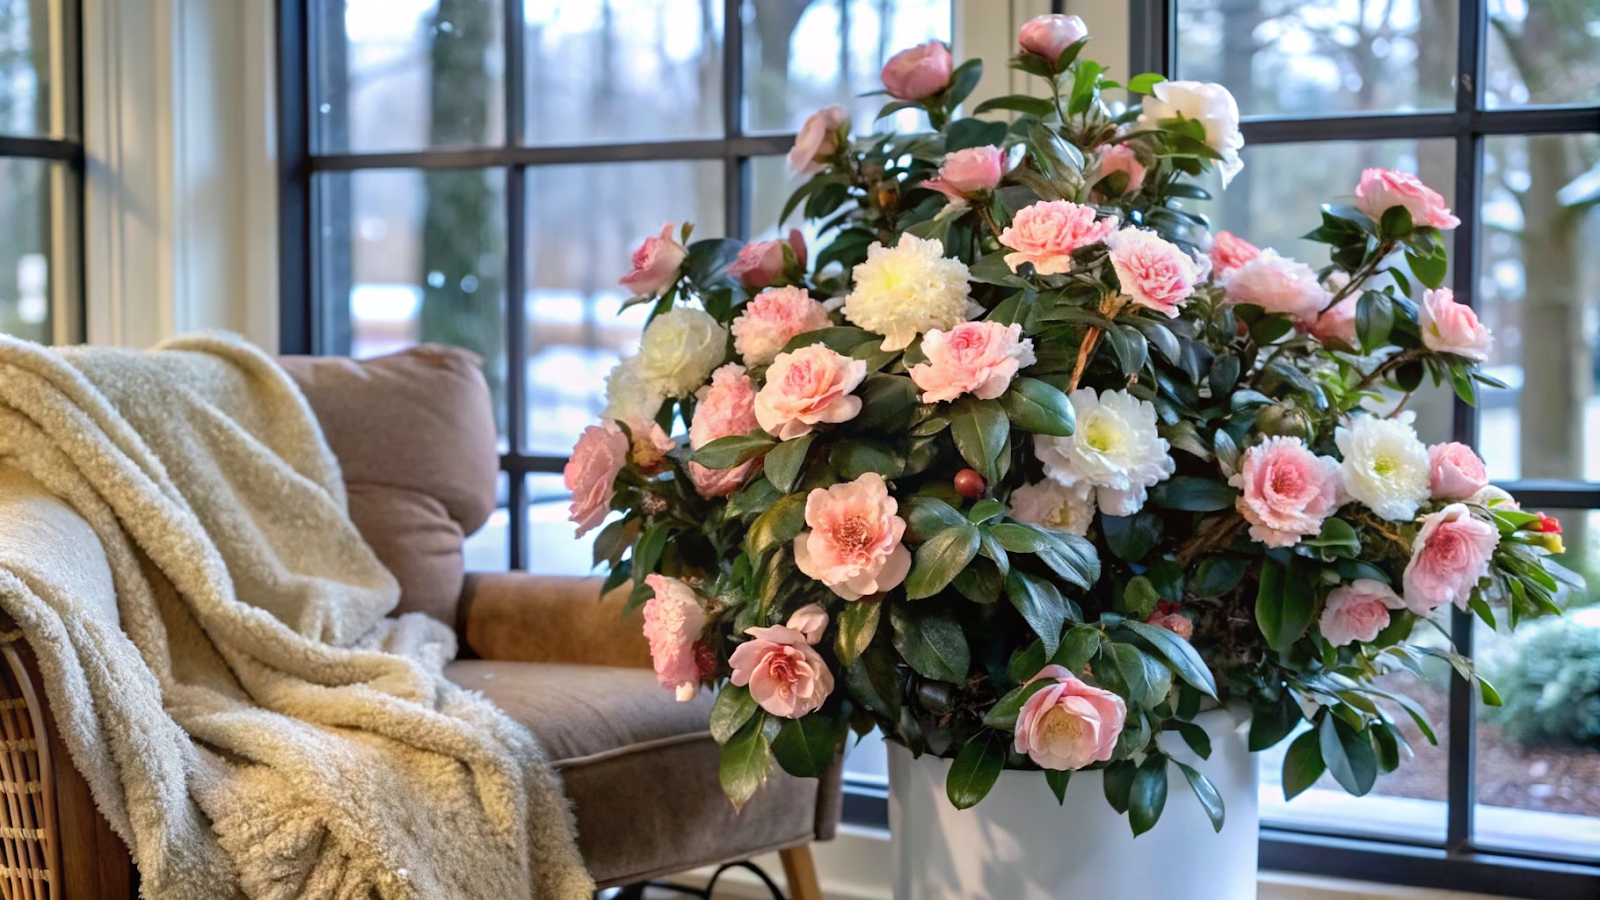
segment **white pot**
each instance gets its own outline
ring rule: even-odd
[[[899,744],[889,744],[890,818],[896,900],[967,900],[972,897],[1027,900],[1252,900],[1256,897],[1257,844],[1259,831],[1257,761],[1247,748],[1246,724],[1237,724],[1228,711],[1218,709],[1195,718],[1212,736],[1211,758],[1199,761],[1175,732],[1166,732],[1161,745],[1175,758],[1196,767],[1214,783],[1226,805],[1226,824],[1217,834],[1181,772],[1170,766],[1168,799],[1155,829],[1135,839],[1125,815],[1119,815],[1107,804],[1099,771],[1075,773],[1061,806],[1039,772],[1005,770],[988,796],[973,809],[958,811],[948,802],[944,781],[951,761],[926,755],[918,759]]]

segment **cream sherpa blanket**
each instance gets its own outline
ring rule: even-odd
[[[570,816],[558,782],[531,735],[484,699],[451,684],[441,674],[456,645],[447,627],[417,614],[389,620],[399,589],[349,522],[341,474],[302,395],[278,366],[260,352],[227,335],[178,338],[147,354],[98,347],[55,350],[0,337],[0,606],[16,620],[37,653],[56,721],[100,808],[131,849],[149,898],[579,898],[593,890],[572,842]]]

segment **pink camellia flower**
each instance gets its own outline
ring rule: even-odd
[[[1412,557],[1403,573],[1403,596],[1407,608],[1419,615],[1426,615],[1439,606],[1452,602],[1464,610],[1476,583],[1488,573],[1490,557],[1500,541],[1498,529],[1490,523],[1476,519],[1464,503],[1452,503],[1439,512],[1421,516],[1422,526],[1413,542]]]
[[[1462,501],[1473,497],[1490,483],[1484,463],[1469,446],[1461,443],[1449,442],[1428,446],[1432,498],[1437,500]]]
[[[1136,192],[1142,187],[1147,172],[1146,168],[1140,161],[1135,151],[1125,143],[1107,145],[1101,149],[1099,160],[1099,177],[1102,179],[1116,172],[1127,173],[1127,183],[1123,193],[1130,194]]]
[[[1489,329],[1481,323],[1473,309],[1454,300],[1453,292],[1448,288],[1425,291],[1417,312],[1423,345],[1436,352],[1455,354],[1480,363],[1486,361],[1493,344],[1493,336]]]
[[[779,353],[767,372],[766,383],[755,396],[755,415],[762,429],[781,440],[790,440],[810,433],[816,424],[847,422],[860,412],[862,399],[851,394],[866,377],[866,365],[864,361],[841,355],[821,343],[787,353]]]
[[[1034,17],[1023,25],[1019,33],[1019,44],[1022,50],[1045,58],[1053,65],[1067,48],[1088,36],[1087,27],[1081,18],[1075,15],[1048,14]]]
[[[1060,665],[1047,665],[1031,681],[1052,678],[1056,683],[1035,693],[1025,702],[1017,720],[1014,743],[1016,752],[1026,754],[1041,768],[1056,770],[1075,770],[1110,758],[1125,721],[1126,705],[1115,693],[1089,686]]]
[[[770,365],[785,345],[797,335],[829,327],[832,323],[825,305],[809,296],[807,289],[788,286],[764,291],[748,302],[731,326],[735,349],[749,366]]]
[[[1187,640],[1192,638],[1194,630],[1194,623],[1180,612],[1180,604],[1169,601],[1160,601],[1150,616],[1145,619],[1145,623],[1168,630]]]
[[[894,588],[904,580],[911,566],[911,554],[901,542],[907,524],[897,515],[898,503],[889,493],[883,477],[868,471],[852,482],[812,490],[807,498],[805,518],[808,529],[794,539],[795,564],[803,573],[827,585],[837,595],[851,601]]]
[[[933,403],[952,400],[961,395],[969,393],[980,399],[995,399],[1003,394],[1020,368],[1033,364],[1036,360],[1031,339],[1023,338],[1021,326],[988,321],[960,323],[947,332],[935,329],[925,333],[922,348],[928,360],[912,367],[908,374],[922,391],[922,403]]]
[[[695,645],[706,625],[707,617],[698,597],[688,585],[676,579],[652,573],[646,576],[645,581],[655,595],[643,605],[644,634],[649,644],[654,670],[660,685],[675,690],[679,703],[692,700],[699,688],[701,674],[696,654]]]
[[[1251,537],[1270,547],[1288,547],[1297,544],[1302,538],[1318,534],[1325,519],[1339,508],[1342,500],[1339,462],[1331,457],[1315,455],[1299,437],[1272,436],[1246,451],[1242,458],[1239,472],[1230,478],[1230,484],[1244,491],[1236,501],[1236,508],[1249,524]]]
[[[632,270],[618,281],[632,292],[634,296],[653,296],[664,292],[677,280],[680,267],[688,251],[672,236],[677,226],[669,221],[663,225],[659,235],[648,238],[634,251],[631,260]]]
[[[1391,169],[1369,168],[1363,171],[1355,192],[1357,200],[1355,206],[1375,221],[1380,221],[1385,211],[1398,205],[1407,209],[1415,226],[1428,226],[1440,229],[1452,229],[1460,225],[1460,220],[1454,216],[1441,195],[1424,184],[1416,175]]]
[[[924,182],[924,186],[938,191],[955,201],[964,203],[968,195],[996,188],[1004,175],[1005,155],[997,146],[979,146],[956,151],[946,156],[935,178]]]
[[[615,493],[614,482],[624,465],[629,452],[629,438],[613,423],[607,422],[601,425],[587,427],[581,434],[563,471],[565,487],[572,492],[569,520],[578,525],[576,536],[580,537],[601,523],[608,513],[611,500]]]
[[[1327,597],[1319,622],[1319,628],[1324,638],[1333,646],[1342,646],[1354,642],[1371,642],[1391,623],[1390,611],[1405,608],[1405,603],[1386,583],[1372,579],[1357,579],[1351,583],[1335,588]]]
[[[749,288],[759,289],[768,287],[782,275],[786,266],[785,241],[774,239],[748,243],[740,251],[734,262],[728,266],[728,273],[739,278],[742,284]],[[791,229],[787,239],[787,244],[800,268],[804,269],[807,257],[807,252],[803,237],[797,229]]]
[[[889,59],[881,71],[881,79],[889,95],[900,101],[918,101],[934,95],[945,89],[949,83],[953,68],[953,60],[949,49],[943,42],[931,40],[918,46],[901,51]]]
[[[841,131],[849,122],[849,115],[842,106],[834,105],[815,112],[806,119],[797,135],[795,143],[788,154],[787,161],[791,170],[800,175],[810,175],[822,170],[821,160],[833,155],[840,146]]]
[[[829,623],[829,616],[821,604],[811,603],[797,610],[792,614],[786,624],[787,627],[800,633],[804,636],[808,644],[815,645],[820,641]]]
[[[646,423],[627,423],[633,435],[630,457],[635,466],[648,475],[656,474],[664,468],[665,455],[676,447],[676,443],[659,424],[652,422]]]
[[[1257,257],[1261,253],[1260,248],[1226,231],[1215,233],[1209,253],[1215,276],[1220,279],[1236,268]]]
[[[1291,315],[1299,324],[1310,327],[1331,297],[1308,265],[1279,255],[1275,250],[1268,248],[1224,275],[1222,283],[1231,301],[1240,304],[1254,304],[1267,312]]]
[[[1106,238],[1110,259],[1124,294],[1135,304],[1163,314],[1171,318],[1176,316],[1192,294],[1194,286],[1204,275],[1196,261],[1177,246],[1165,240],[1153,232],[1134,228],[1126,228]]]
[[[1062,200],[1035,203],[1018,211],[1012,223],[1000,233],[1000,243],[1015,252],[1006,253],[1004,260],[1012,271],[1016,272],[1022,263],[1031,263],[1038,275],[1062,274],[1071,271],[1073,251],[1104,241],[1117,229],[1118,221],[1116,216],[1096,221],[1096,211],[1091,207]]]
[[[799,718],[818,709],[832,692],[835,679],[819,654],[811,647],[803,633],[786,626],[746,628],[752,639],[740,644],[730,656],[731,683],[736,686],[749,686],[752,698],[768,713],[784,718]]]
[[[1354,349],[1359,341],[1355,320],[1359,298],[1352,295],[1341,300],[1333,307],[1321,313],[1309,327],[1310,334],[1325,344],[1340,344]]]
[[[691,448],[698,449],[719,438],[747,434],[759,427],[754,412],[755,387],[742,366],[730,362],[713,372],[711,383],[697,393],[698,402],[689,432]],[[730,495],[761,467],[762,459],[756,458],[726,469],[709,469],[691,460],[686,469],[699,496],[710,498]]]

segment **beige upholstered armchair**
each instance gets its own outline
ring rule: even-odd
[[[781,850],[795,900],[819,899],[807,845],[833,837],[840,809],[839,773],[812,782],[779,774],[737,815],[718,785],[718,748],[707,729],[711,695],[681,704],[655,682],[639,621],[620,616],[624,592],[599,600],[598,580],[542,576],[516,572],[464,574],[462,543],[494,510],[498,459],[489,396],[474,356],[445,348],[425,347],[366,362],[335,358],[287,358],[283,362],[305,391],[344,470],[353,520],[403,586],[399,612],[423,611],[457,627],[461,657],[445,671],[456,683],[482,692],[536,734],[560,771],[576,813],[580,851],[600,887],[632,885],[700,867]],[[0,626],[0,893],[7,900],[87,900],[132,897],[138,879],[125,848],[100,815],[57,735],[31,651],[7,621]]]

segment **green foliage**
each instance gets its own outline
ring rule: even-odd
[[[1502,728],[1510,738],[1528,749],[1546,746],[1600,748],[1600,627],[1570,623],[1554,623],[1533,627],[1517,637],[1507,657],[1490,668],[1503,702],[1498,708],[1485,708],[1486,720]]]

